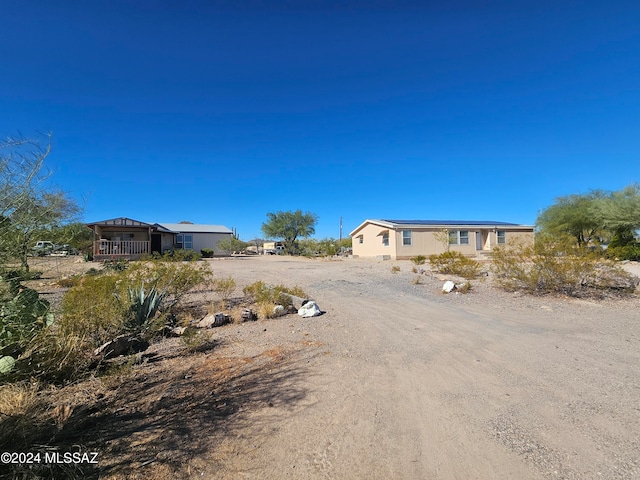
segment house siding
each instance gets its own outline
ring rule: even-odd
[[[508,225],[495,227],[484,225],[443,225],[428,227],[404,224],[385,225],[385,222],[367,221],[352,233],[352,241],[353,255],[357,257],[370,257],[390,259],[394,260],[407,259],[420,255],[440,254],[447,250],[459,252],[467,256],[476,256],[483,253],[489,252],[498,245],[497,230],[504,230],[506,234],[506,245],[517,240],[528,242],[533,242],[533,227],[514,225]],[[468,231],[469,244],[447,244],[437,237],[445,229],[452,231]],[[403,233],[406,229],[411,231],[411,245],[403,245]],[[389,246],[383,245],[382,233],[389,231]],[[363,243],[358,242],[361,235],[363,239]]]
[[[193,235],[193,250],[199,253],[202,249],[209,248],[213,250],[215,254],[219,254],[223,253],[217,245],[219,241],[230,238],[232,233],[201,233],[185,232],[184,235]]]

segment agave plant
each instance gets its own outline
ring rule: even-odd
[[[166,296],[166,292],[161,292],[154,286],[147,292],[143,283],[139,289],[129,288],[129,297],[131,304],[130,308],[131,316],[129,320],[129,328],[133,330],[140,331],[146,330],[149,324],[161,307]]]

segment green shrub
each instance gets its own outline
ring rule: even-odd
[[[410,258],[410,260],[417,266],[424,265],[427,259],[424,255],[420,255]]]
[[[123,271],[127,269],[129,265],[129,260],[121,259],[116,260],[108,260],[103,262],[103,270],[108,271]]]
[[[640,244],[629,244],[624,246],[609,246],[605,252],[605,257],[616,260],[623,260],[640,261]]]
[[[210,248],[205,248],[201,249],[201,254],[202,258],[213,258],[214,254],[214,250]]]
[[[71,288],[65,293],[62,302],[62,314],[57,324],[59,336],[76,337],[80,343],[85,343],[90,347],[96,347],[123,332],[123,326],[129,307],[127,300],[129,284],[123,272],[111,272],[100,275],[86,276],[78,285]]]
[[[266,305],[264,304],[282,305],[286,307],[292,304],[292,299],[287,295],[291,295],[304,298],[308,295],[299,287],[288,288],[283,285],[272,286],[262,281],[258,281],[243,288],[243,293],[251,299],[255,303]]]
[[[169,254],[165,255],[171,260],[178,262],[189,262],[196,261],[201,259],[201,255],[199,253],[192,250],[180,249],[174,250]]]
[[[434,254],[429,256],[429,261],[432,268],[439,273],[455,275],[468,279],[472,279],[479,276],[482,272],[482,268],[480,263],[463,255],[462,253],[455,251],[450,251],[439,254]]]
[[[637,285],[637,278],[617,267],[614,262],[603,260],[598,252],[592,252],[585,248],[578,246],[572,238],[553,237],[537,235],[535,245],[514,242],[509,246],[502,246],[494,249],[491,269],[498,284],[508,291],[520,290],[533,294],[546,294],[553,293],[576,297],[587,296],[600,296],[606,292],[627,293],[632,292]]]
[[[401,270],[399,266],[395,265],[391,267],[391,272],[395,274],[396,273],[400,272],[400,270]]]
[[[226,278],[217,279],[212,282],[212,290],[219,295],[222,301],[224,305],[234,292],[236,288],[236,283],[234,279],[230,276]]]
[[[170,308],[175,305],[194,287],[209,280],[211,273],[208,264],[198,263],[180,263],[169,261],[166,262],[164,256],[161,260],[155,260],[148,262],[133,262],[127,276],[128,286],[144,284],[150,287],[155,287],[158,291],[167,293],[167,307]]]

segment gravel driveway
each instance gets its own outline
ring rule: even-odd
[[[475,282],[471,293],[443,295],[440,290],[444,277],[421,275],[418,285],[410,262],[351,259],[329,261],[275,257],[211,261],[215,275],[234,277],[240,284],[260,280],[304,287],[326,313],[319,318],[301,319],[291,316],[221,329],[217,334],[228,343],[242,344],[245,352],[277,345],[314,345],[298,355],[305,372],[295,380],[296,400],[274,401],[253,412],[242,432],[218,439],[225,450],[243,453],[221,457],[215,478],[475,479],[625,479],[640,478],[640,324],[638,299],[597,301],[531,297],[495,290],[488,280]],[[401,270],[392,274],[394,264]]]

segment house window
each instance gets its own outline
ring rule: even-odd
[[[497,243],[500,244],[506,244],[506,231],[502,230],[503,231],[499,230],[497,232]]]
[[[469,245],[469,231],[464,231],[460,230],[460,231],[453,230],[449,232],[449,244],[454,245]]]
[[[190,250],[193,249],[193,236],[191,235],[187,235],[179,234],[176,238],[176,248],[181,249],[186,249]]]
[[[363,244],[364,242],[364,240],[363,235],[359,235],[361,236],[358,236],[358,242],[359,244]]]
[[[411,246],[412,244],[412,231],[410,230],[403,230],[402,233],[402,242],[403,246]]]
[[[389,232],[387,231],[382,233],[382,242],[383,246],[389,246]]]

